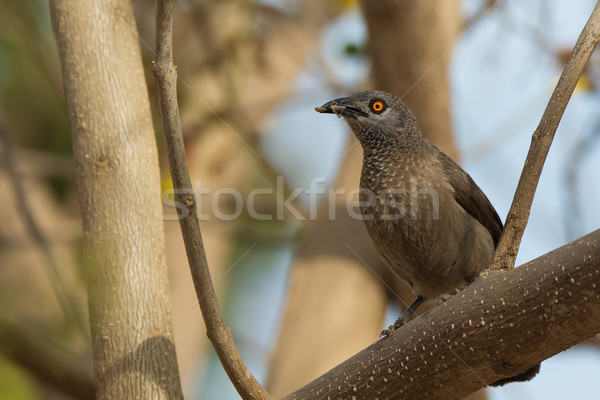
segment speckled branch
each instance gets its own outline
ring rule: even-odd
[[[452,400],[461,399],[489,383],[521,373],[539,362],[589,338],[600,332],[600,229],[509,272],[488,271],[458,295],[397,330],[387,340],[380,340],[284,399],[359,399],[392,398],[414,399],[419,398]]]
[[[231,333],[224,320],[218,304],[209,270],[197,216],[197,205],[188,170],[180,123],[176,90],[177,74],[173,64],[172,43],[172,0],[157,1],[156,30],[156,54],[152,68],[157,81],[159,105],[162,117],[163,131],[167,146],[167,151],[176,202],[184,207],[179,219],[191,273],[200,308],[206,325],[207,333],[224,368],[242,399],[270,399],[269,395],[259,384],[245,365],[233,341]]]
[[[531,144],[509,213],[507,217],[504,229],[491,264],[491,269],[509,269],[514,267],[521,239],[527,224],[533,199],[546,157],[548,153],[558,125],[574,89],[600,37],[600,2],[598,2],[577,41],[574,49],[551,97],[539,124],[533,134]]]

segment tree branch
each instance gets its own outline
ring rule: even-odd
[[[598,2],[580,35],[572,53],[545,110],[540,122],[533,134],[530,147],[511,207],[508,214],[504,229],[491,264],[490,269],[509,269],[514,267],[521,239],[527,224],[533,199],[546,157],[550,148],[555,133],[571,95],[600,37],[600,2]]]
[[[53,340],[49,332],[37,326],[30,326],[24,321],[20,321],[0,316],[0,353],[5,357],[24,369],[41,383],[54,390],[60,392],[73,399],[91,400],[96,398],[92,369],[91,357],[82,358],[59,345]]]
[[[7,174],[13,186],[16,199],[16,205],[21,214],[27,230],[31,238],[33,243],[37,248],[47,266],[46,271],[48,275],[51,287],[63,311],[67,317],[71,317],[76,324],[85,339],[89,341],[89,332],[87,320],[85,313],[71,292],[66,286],[60,271],[60,264],[52,251],[51,244],[39,226],[37,222],[29,202],[30,196],[28,196],[22,182],[22,178],[17,170],[14,156],[15,149],[4,123],[2,116],[0,116],[0,142],[3,152],[3,158]]]
[[[284,399],[351,398],[395,398],[460,399],[489,383],[521,373],[538,363],[600,332],[600,229],[509,272],[491,271],[485,273],[458,295],[394,332],[389,339],[382,339],[292,394]]]
[[[197,205],[188,170],[180,123],[176,89],[177,75],[173,64],[172,43],[172,0],[160,0],[158,4],[156,18],[156,54],[152,67],[157,83],[159,105],[162,117],[163,131],[167,145],[167,150],[174,191],[175,201],[181,205],[179,219],[193,281],[198,300],[206,326],[208,336],[224,368],[242,399],[270,399],[269,395],[259,384],[245,365],[233,341],[231,333],[224,320],[218,304],[209,270],[197,216]]]

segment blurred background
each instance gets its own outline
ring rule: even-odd
[[[572,48],[596,2],[589,0],[503,0],[336,1],[296,0],[183,0],[176,2],[174,49],[178,71],[181,116],[190,169],[206,217],[201,221],[208,259],[226,319],[250,371],[277,397],[291,392],[375,341],[382,327],[392,323],[413,294],[384,270],[361,223],[349,214],[348,195],[358,184],[362,151],[342,120],[314,112],[314,107],[358,89],[384,89],[403,97],[419,118],[425,135],[469,171],[504,219],[511,203],[531,137]],[[85,287],[81,251],[81,226],[73,174],[73,159],[59,62],[46,0],[1,0],[0,32],[0,399],[82,399],[92,376]],[[600,227],[600,156],[600,57],[596,51],[561,121],[543,172],[517,262],[521,264]],[[176,345],[186,399],[238,399],[207,340],[173,207],[168,200],[171,183],[164,156],[153,75],[146,69],[162,167],[167,255]],[[590,340],[544,362],[540,373],[532,382],[513,384],[474,395],[476,399],[597,399],[600,371],[599,340]],[[145,66],[150,66],[154,44],[154,9],[145,1],[133,0]],[[239,193],[244,202],[241,207],[232,192]]]

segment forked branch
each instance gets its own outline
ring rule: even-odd
[[[490,268],[498,270],[513,268],[524,231],[527,224],[534,196],[544,163],[553,140],[556,130],[571,96],[584,69],[600,37],[600,2],[598,2],[580,35],[547,106],[539,124],[533,134],[531,143],[520,179],[506,220],[504,229],[500,239]]]

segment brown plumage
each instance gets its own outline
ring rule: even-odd
[[[358,91],[347,97],[333,100],[315,109],[319,112],[335,114],[345,119],[362,146],[364,155],[360,186],[360,208],[369,234],[386,264],[394,273],[411,284],[417,297],[385,334],[404,324],[422,302],[467,286],[489,265],[503,227],[500,218],[486,196],[465,171],[424,137],[415,116],[404,102],[391,94],[379,91]],[[537,370],[530,376],[519,376],[507,381],[530,379]]]

